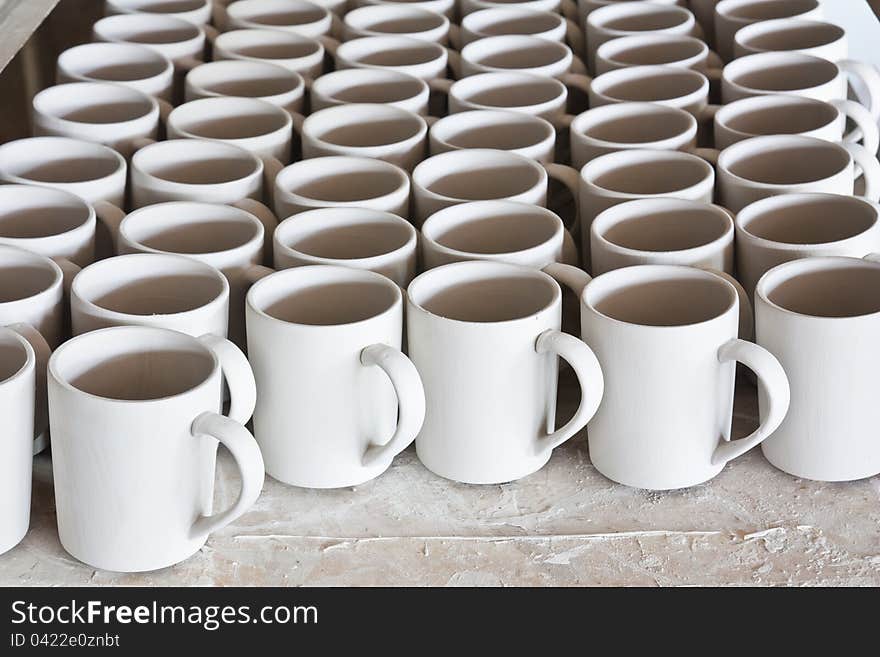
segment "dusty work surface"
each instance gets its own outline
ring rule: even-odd
[[[30,533],[17,548],[0,557],[0,585],[439,585],[880,585],[880,477],[848,484],[825,484],[797,479],[772,468],[757,449],[733,462],[712,482],[684,491],[656,493],[619,486],[602,477],[590,464],[583,434],[558,449],[545,469],[518,482],[497,486],[461,485],[439,478],[422,467],[412,448],[399,456],[385,475],[357,489],[315,491],[293,488],[268,479],[258,504],[235,524],[214,535],[196,556],[172,568],[147,574],[125,575],[97,571],[74,560],[62,550],[56,533],[49,457],[43,454],[36,459],[34,510]],[[744,385],[738,391],[734,434],[741,437],[756,424],[755,389]],[[218,466],[217,508],[226,507],[237,493],[236,467],[225,452]],[[566,385],[559,418],[566,417],[576,402],[577,391]]]

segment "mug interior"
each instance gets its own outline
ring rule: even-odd
[[[356,30],[381,34],[393,34],[398,35],[417,34],[441,28],[445,21],[441,15],[415,7],[408,7],[404,4],[400,5],[391,4],[389,5],[366,5],[348,12],[345,17],[345,23]]]
[[[749,30],[746,34],[740,34],[738,40],[746,46],[759,51],[779,51],[800,50],[820,47],[837,41],[845,36],[844,30],[837,25],[815,21],[784,21],[767,28],[761,26],[745,28]]]
[[[154,111],[155,105],[148,96],[122,86],[98,83],[73,83],[50,87],[34,96],[34,107],[36,111],[61,120],[94,125],[123,123],[146,117]]]
[[[323,157],[295,163],[281,172],[277,179],[277,184],[280,189],[304,198],[319,202],[340,203],[348,203],[378,198],[392,194],[406,184],[406,174],[392,165],[384,165],[382,161],[357,158],[338,158]]]
[[[773,138],[774,137],[757,138],[736,144],[727,152],[728,156],[722,166],[739,178],[757,183],[775,185],[793,185],[817,182],[837,175],[846,170],[851,164],[851,157],[845,149],[832,143],[814,139],[775,144],[773,148],[760,148],[771,144],[751,144],[756,140]]]
[[[512,35],[529,35],[545,33],[559,28],[561,24],[561,18],[549,12],[500,8],[492,8],[471,13],[464,17],[461,23],[462,27],[482,37]]]
[[[564,60],[569,54],[567,47],[560,43],[547,40],[536,37],[502,36],[476,41],[462,49],[462,58],[468,59],[481,66],[497,69],[525,69],[536,68],[553,65]],[[496,39],[501,43],[493,43]]]
[[[423,237],[432,241],[445,248],[464,254],[498,255],[525,251],[547,243],[560,233],[561,221],[548,212],[544,213],[537,210],[519,209],[508,207],[478,211],[473,207],[456,206],[442,210],[428,219],[422,229]]]
[[[184,257],[164,256],[148,254],[137,254],[130,256],[120,256],[96,262],[82,270],[74,280],[73,289],[81,299],[103,310],[126,315],[148,316],[176,314],[198,309],[215,302],[226,290],[225,279],[209,266]]]
[[[660,106],[652,106],[641,111],[630,113],[618,106],[609,106],[615,111],[603,111],[603,108],[597,108],[591,113],[582,114],[580,120],[575,120],[572,129],[594,140],[616,144],[648,144],[678,137],[691,131],[696,132],[696,122],[692,115],[686,112]]]
[[[88,222],[92,215],[88,205],[65,193],[42,188],[24,188],[16,186],[0,186],[0,237],[14,239],[42,238],[66,233],[82,226]]]
[[[327,11],[322,8],[307,2],[265,2],[261,0],[254,0],[236,3],[236,7],[230,7],[229,14],[231,18],[262,26],[277,27],[290,27],[315,23],[324,19]]]
[[[460,150],[432,157],[422,162],[413,173],[415,182],[434,194],[448,198],[469,201],[501,199],[519,195],[538,186],[545,180],[543,169],[530,160],[499,151]]]
[[[13,377],[20,372],[27,366],[29,358],[27,350],[17,337],[9,330],[0,332],[0,385]]]
[[[399,143],[415,138],[425,130],[423,121],[416,116],[406,111],[391,107],[355,107],[349,106],[328,108],[308,116],[302,131],[326,143],[342,147],[356,148],[384,146]]]
[[[352,69],[338,72],[339,76],[332,73],[322,77],[315,83],[323,94],[339,103],[375,103],[380,104],[398,102],[419,96],[424,90],[424,84],[419,79],[389,71],[387,76],[360,75],[360,73],[371,73],[375,72]]]
[[[485,323],[512,321],[531,317],[557,303],[561,295],[558,285],[553,280],[539,272],[498,263],[465,262],[438,267],[422,274],[413,281],[408,290],[409,299],[424,311],[443,318],[462,322]]]
[[[793,313],[815,317],[838,318],[857,317],[880,312],[880,266],[853,258],[815,258],[787,263],[770,271],[759,283],[759,293],[773,305]]]
[[[746,64],[737,66],[736,61],[731,68],[728,79],[734,84],[749,89],[761,92],[779,92],[794,91],[821,86],[835,79],[839,74],[839,68],[835,63],[819,58],[806,56],[794,57],[785,63],[771,63],[766,60],[755,60],[739,59]],[[753,55],[749,57],[761,57],[761,55]]]
[[[741,214],[739,220],[742,230],[754,236],[772,242],[795,245],[824,244],[841,241],[861,234],[877,225],[877,211],[869,204],[850,197],[825,195],[810,195],[806,197],[795,195],[785,195],[757,203]]]
[[[317,55],[322,49],[321,43],[298,34],[266,29],[244,29],[221,34],[215,41],[215,48],[222,49],[240,56],[249,58],[271,60],[288,60],[304,58]]]
[[[441,46],[427,42],[415,42],[407,45],[399,44],[395,45],[389,44],[381,49],[377,43],[374,47],[360,51],[354,48],[346,48],[344,53],[351,56],[351,60],[364,65],[397,67],[412,66],[430,63],[440,58],[443,54]],[[355,40],[342,45],[352,44],[360,40]],[[366,37],[363,39],[370,39],[374,37]],[[354,51],[349,54],[348,50]],[[381,39],[385,37],[375,37]]]
[[[5,248],[0,251],[0,303],[14,302],[32,297],[47,291],[60,282],[60,274],[51,264],[41,257],[19,249]]]
[[[677,158],[675,153],[657,153],[622,152],[598,157],[583,170],[583,174],[594,185],[612,192],[624,194],[645,195],[668,194],[690,188],[706,180],[712,173],[711,165],[697,157],[684,154]]]
[[[611,13],[602,14],[594,20],[594,24],[604,29],[622,32],[638,32],[664,30],[676,27],[687,22],[689,14],[673,6],[658,6],[654,7],[638,7],[634,10],[626,9]]]
[[[301,86],[301,78],[284,68],[270,63],[239,61],[217,61],[200,65],[192,70],[187,77],[187,83],[207,93],[222,96],[235,96],[247,98],[260,98],[277,96],[293,92]]]
[[[248,302],[254,310],[269,317],[290,324],[317,326],[345,325],[367,320],[389,311],[400,301],[400,291],[394,283],[378,274],[367,271],[322,265],[290,268],[264,278],[252,288],[248,296]]]
[[[685,69],[675,70],[634,72],[634,69],[621,69],[606,73],[595,78],[593,85],[594,92],[618,101],[641,102],[653,102],[676,99],[696,93],[708,87],[706,79],[698,72]]]
[[[169,121],[178,129],[198,138],[226,140],[246,139],[266,135],[289,128],[290,118],[282,109],[268,103],[254,99],[228,98],[209,98],[192,101],[180,106],[172,112]]]
[[[815,9],[818,5],[817,0],[753,0],[755,1],[742,3],[724,9],[722,13],[727,16],[744,20],[750,22],[754,22],[795,16]]]
[[[628,216],[601,231],[601,237],[613,244],[626,249],[648,252],[664,252],[677,251],[695,248],[709,244],[725,236],[730,229],[730,219],[721,215],[723,211],[697,207],[689,204],[666,209],[650,205],[643,206],[638,213],[628,214],[629,208],[620,212],[627,212]]]
[[[95,29],[102,37],[143,45],[165,45],[185,42],[199,38],[201,32],[197,26],[185,20],[170,16],[155,15],[151,16],[122,14],[107,17],[95,23]]]
[[[102,43],[98,42],[73,47],[59,56],[59,67],[75,75],[94,80],[108,82],[121,82],[143,80],[164,74],[169,68],[169,63],[158,53],[148,48],[134,44],[120,43]]]
[[[154,13],[158,14],[173,13],[181,13],[193,11],[202,8],[205,4],[206,0],[114,0],[114,4],[127,7],[132,12]]]
[[[75,183],[99,180],[117,173],[125,164],[121,157],[114,151],[102,145],[55,137],[38,137],[10,142],[0,147],[0,167],[5,174],[19,178],[22,182],[51,183]]]
[[[214,142],[184,139],[153,143],[134,154],[133,162],[135,167],[156,178],[171,183],[190,185],[200,185],[221,184],[240,180],[258,174],[261,167],[258,159],[245,151],[234,147]]]
[[[386,216],[382,213],[359,209],[321,210],[303,212],[277,228],[275,236],[276,242],[292,250],[312,257],[334,260],[349,260],[370,258],[391,253],[404,247],[415,239],[413,229],[403,221]]]
[[[128,214],[119,231],[130,241],[152,250],[190,255],[216,253],[232,250],[262,238],[259,222],[247,216],[243,211],[221,205],[164,203],[145,207]]]
[[[742,134],[754,136],[781,134],[799,134],[818,130],[834,122],[839,116],[838,110],[830,104],[812,99],[797,97],[760,96],[735,102],[744,104],[735,107],[736,103],[727,106],[727,111],[722,110],[716,115],[718,123],[728,129]]]
[[[688,267],[636,266],[613,270],[598,277],[585,289],[585,302],[596,312],[613,320],[641,326],[669,327],[693,325],[713,320],[728,312],[737,302],[736,293],[731,286],[718,276]]]
[[[89,395],[120,401],[147,401],[177,396],[195,388],[204,383],[211,377],[217,366],[213,355],[196,340],[184,334],[160,329],[132,330],[144,327],[117,327],[87,333],[72,339],[56,351],[51,361],[51,372],[59,382]]]
[[[483,148],[503,150],[515,150],[530,147],[556,137],[553,126],[535,117],[511,112],[497,113],[487,110],[455,114],[438,121],[432,128],[432,136],[439,141],[458,149],[476,149]]]

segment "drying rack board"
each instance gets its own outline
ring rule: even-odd
[[[712,585],[731,584],[880,585],[880,477],[847,484],[826,484],[794,478],[772,468],[756,449],[732,463],[713,481],[687,490],[661,493],[632,489],[609,482],[591,466],[583,433],[556,450],[548,465],[536,474],[514,483],[494,486],[469,486],[443,480],[421,467],[412,448],[400,455],[386,474],[356,489],[317,491],[288,487],[269,478],[255,507],[235,524],[212,536],[202,551],[180,565],[153,573],[125,575],[96,571],[72,559],[60,546],[56,532],[49,456],[41,454],[35,461],[33,513],[30,532],[20,545],[0,558],[0,585],[21,585]],[[842,23],[851,35],[853,56],[877,63],[880,27],[863,0],[827,1],[829,18]],[[733,436],[743,436],[756,426],[756,390],[747,384],[737,388]],[[233,462],[224,451],[218,463],[216,508],[228,506],[239,490]],[[558,417],[567,417],[577,404],[577,388],[564,375]]]

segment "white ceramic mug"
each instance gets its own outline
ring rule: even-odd
[[[63,259],[56,262],[49,258],[12,246],[0,245],[0,327],[12,328],[25,337],[32,347],[36,358],[36,400],[32,414],[32,453],[37,454],[48,446],[49,441],[45,430],[48,425],[45,370],[50,351],[58,346],[67,336],[65,317],[66,312],[64,299],[67,287],[76,267],[67,267],[62,270]]]
[[[418,456],[427,469],[449,479],[467,483],[501,483],[516,480],[539,470],[549,459],[553,449],[578,433],[595,413],[603,394],[603,374],[590,348],[572,336],[561,332],[561,291],[557,283],[547,275],[533,268],[498,262],[472,261],[454,263],[431,269],[415,278],[407,290],[407,331],[410,357],[421,375],[427,403],[424,425],[415,442]],[[573,368],[581,388],[581,401],[572,418],[562,427],[555,429],[557,357],[565,359]]]
[[[696,148],[698,123],[693,115],[684,110],[655,103],[635,102],[626,102],[600,106],[582,113],[573,120],[570,127],[570,149],[572,166],[580,169],[588,162],[607,153],[633,149],[670,150],[692,151]]]
[[[70,290],[70,308],[73,334],[77,335],[112,326],[149,326],[171,329],[197,337],[208,333],[225,338],[227,334],[229,310],[229,285],[225,277],[213,267],[202,262],[180,255],[149,253],[135,253],[107,258],[82,269],[74,278]]]
[[[169,139],[205,139],[238,146],[259,156],[269,156],[283,163],[290,162],[293,130],[293,119],[290,113],[277,105],[255,98],[227,97],[213,97],[194,100],[178,106],[167,117],[167,133]]]
[[[748,294],[753,294],[760,278],[769,270],[778,265],[796,259],[815,256],[845,256],[860,257],[880,251],[880,212],[875,204],[858,197],[824,193],[787,193],[757,201],[743,208],[736,216],[737,274]]]
[[[0,452],[0,532],[0,554],[7,552],[23,539],[28,530],[31,510],[31,492],[37,370],[38,366],[35,351],[26,337],[15,330],[14,326],[0,328],[0,406],[4,420],[4,438]]]
[[[92,37],[95,42],[124,43],[134,44],[149,48],[176,64],[188,65],[195,61],[204,59],[206,42],[206,28],[181,18],[165,14],[140,14],[121,14],[108,16],[97,21],[92,27]]]
[[[720,204],[737,213],[749,203],[766,197],[795,192],[828,192],[847,195],[853,195],[857,164],[862,170],[866,197],[875,202],[880,198],[880,165],[875,156],[859,145],[850,143],[838,144],[814,137],[795,135],[774,135],[749,138],[727,147],[717,156],[717,199]]]
[[[268,29],[240,29],[219,34],[213,43],[213,61],[234,60],[265,62],[280,66],[310,79],[316,78],[322,74],[324,69],[325,47],[320,40],[295,33]]]
[[[428,84],[423,80],[401,72],[379,69],[344,69],[323,75],[312,83],[310,90],[310,103],[312,112],[329,107],[352,103],[378,103],[400,108],[422,115],[427,115],[430,91]]]
[[[308,265],[334,265],[368,270],[384,275],[405,289],[416,273],[418,242],[418,233],[410,223],[398,215],[387,212],[354,207],[335,207],[305,211],[288,218],[279,225],[274,234],[274,266],[279,269]]]
[[[657,490],[684,488],[704,482],[719,474],[726,463],[761,443],[779,427],[789,406],[789,387],[784,370],[771,353],[753,343],[737,338],[740,312],[738,292],[727,279],[695,267],[670,265],[638,265],[612,270],[593,279],[578,269],[552,264],[545,269],[578,292],[581,300],[581,334],[594,351],[605,375],[605,395],[588,431],[590,458],[595,468],[609,479],[633,487]],[[767,410],[759,427],[747,437],[731,440],[735,371],[737,361],[755,371]]]
[[[404,36],[446,45],[449,41],[450,20],[442,14],[433,12],[423,8],[410,6],[406,4],[388,4],[366,5],[352,10],[346,13],[343,20],[342,36],[345,41],[368,36],[395,35]]]
[[[105,0],[105,15],[128,14],[157,14],[168,15],[186,20],[195,24],[205,26],[211,21],[213,4],[212,0],[181,0],[173,3],[166,0]]]
[[[595,71],[596,51],[602,44],[613,39],[632,35],[659,34],[702,36],[693,14],[683,7],[668,4],[648,3],[618,2],[592,11],[586,16],[585,29],[587,48],[587,65],[591,71]]]
[[[385,161],[409,171],[426,156],[428,125],[423,117],[404,109],[378,104],[346,104],[319,110],[295,124],[301,137],[303,159],[335,155],[361,157]]]
[[[341,156],[330,156],[297,162],[283,169],[276,178],[274,194],[276,214],[283,219],[306,210],[331,207],[358,207],[394,213],[406,219],[409,215],[410,189],[411,185],[409,175],[402,169],[385,161],[366,158]]]
[[[830,142],[852,141],[856,133],[845,134],[847,119],[851,120],[860,131],[863,145],[870,153],[876,153],[880,144],[880,132],[874,119],[868,110],[853,100],[835,100],[825,101],[799,96],[783,94],[770,94],[740,99],[720,107],[714,118],[714,143],[716,148],[723,149],[732,144],[754,136],[788,134],[796,134],[820,138]]]
[[[449,115],[436,121],[431,127],[429,133],[430,154],[434,155],[448,151],[479,148],[486,148],[510,151],[541,162],[553,163],[555,156],[556,130],[550,122],[537,116],[516,112],[500,110],[472,110]]]
[[[558,215],[547,209],[526,203],[511,201],[474,201],[443,209],[430,216],[421,227],[421,260],[424,270],[450,263],[471,260],[490,260],[540,268],[553,261],[577,265],[577,250],[574,240]]]
[[[567,43],[576,55],[582,55],[584,51],[584,36],[575,22],[553,11],[544,11],[507,5],[483,9],[471,13],[461,18],[458,49],[474,41],[493,36],[512,34],[519,34],[535,36],[562,43]]]
[[[7,183],[35,185],[71,192],[97,207],[102,201],[118,207],[124,207],[128,163],[118,152],[109,147],[92,142],[62,137],[35,137],[11,141],[0,145],[0,180]]]
[[[362,68],[384,69],[406,73],[427,81],[438,78],[447,78],[448,50],[442,45],[409,37],[388,35],[358,38],[341,44],[334,53],[337,69]]]
[[[715,41],[718,52],[726,62],[734,57],[734,39],[739,30],[754,23],[775,19],[795,17],[809,19],[821,19],[823,14],[819,0],[723,0],[716,5],[714,15],[714,27]]]
[[[252,506],[260,494],[264,478],[263,462],[258,445],[242,425],[250,419],[256,397],[253,375],[243,354],[228,341],[213,336],[193,337],[166,329],[126,326],[91,332],[74,338],[55,351],[49,363],[49,397],[54,483],[59,536],[63,548],[78,560],[100,569],[125,572],[148,571],[169,566],[190,557],[204,545],[209,534],[232,523]],[[228,509],[212,513],[217,445],[221,443],[231,452],[241,474],[241,493]],[[221,370],[232,395],[229,417],[221,415]]]
[[[713,78],[717,78],[723,65],[718,54],[711,50],[705,42],[693,36],[669,34],[648,34],[615,38],[602,44],[596,51],[596,73],[600,74],[608,71],[631,66],[652,65],[666,65],[697,70]]]
[[[736,34],[734,40],[734,55],[738,57],[768,51],[794,51],[821,57],[835,62],[848,58],[849,47],[845,29],[835,24],[816,20],[790,19],[778,19],[757,22],[740,29]]]
[[[131,203],[133,209],[164,201],[193,201],[230,204],[243,203],[245,209],[258,215],[265,225],[274,227],[274,219],[269,210],[259,202],[263,199],[269,201],[274,178],[283,165],[272,158],[258,156],[237,146],[223,142],[191,139],[175,139],[146,145],[135,153],[131,161]]]
[[[156,99],[141,92],[118,84],[91,82],[76,82],[49,87],[35,95],[32,102],[33,132],[35,136],[59,136],[86,140],[110,146],[127,158],[145,141],[158,138],[161,117],[169,112],[170,106],[159,104]]]
[[[771,464],[796,477],[824,481],[848,481],[880,474],[880,452],[875,429],[880,418],[873,380],[878,362],[876,343],[879,315],[880,264],[855,258],[837,257],[814,257],[781,264],[765,274],[758,284],[755,296],[758,342],[781,361],[791,383],[791,407],[780,428],[762,446],[762,451]],[[771,410],[759,399],[760,414],[763,419]]]
[[[552,178],[563,184],[576,200],[577,188],[577,171],[563,165],[539,162],[513,152],[488,149],[466,149],[437,154],[425,160],[415,168],[412,174],[414,222],[418,227],[434,213],[444,208],[470,201],[487,200],[514,200],[545,206],[547,201],[548,178]]]
[[[261,264],[271,261],[271,242],[261,221],[254,215],[239,208],[220,204],[181,202],[167,202],[147,206],[128,214],[118,227],[117,247],[120,254],[145,253],[176,254],[189,257],[216,268],[226,277],[229,287],[228,338],[241,348],[246,346],[244,323],[244,298],[250,286],[261,274]]]
[[[486,72],[520,72],[560,78],[563,82],[569,81],[569,74],[581,74],[585,72],[583,62],[573,54],[571,49],[563,43],[529,35],[502,35],[479,39],[464,46],[461,51],[460,78]]]
[[[595,276],[620,267],[645,264],[698,266],[732,274],[734,269],[734,225],[732,216],[722,207],[705,202],[671,198],[646,198],[620,203],[600,213],[594,220],[591,227],[591,273]]]
[[[209,62],[196,67],[186,75],[184,95],[186,101],[209,97],[224,96],[235,96],[261,99],[294,112],[302,111],[304,102],[305,84],[303,77],[297,73],[273,63],[261,61],[238,61],[233,60]]]
[[[401,351],[403,304],[400,288],[381,274],[344,267],[323,265],[292,268],[272,274],[256,283],[247,296],[247,327],[250,354],[259,393],[254,419],[255,434],[265,457],[267,472],[284,483],[313,488],[338,488],[358,485],[378,476],[390,466],[392,459],[412,442],[424,419],[425,399],[419,376],[409,359]]]
[[[324,6],[304,0],[237,0],[218,12],[222,17],[219,25],[223,31],[246,28],[264,28],[291,32],[310,37],[323,37],[332,33],[336,21],[333,14]]]
[[[721,86],[722,103],[727,104],[742,98],[760,95],[781,93],[798,95],[827,101],[848,99],[848,81],[850,77],[857,78],[867,90],[869,98],[863,103],[876,119],[880,114],[880,73],[869,65],[852,60],[833,62],[811,55],[794,52],[765,52],[742,57],[726,65],[722,71]]]
[[[56,83],[60,84],[74,82],[110,82],[123,85],[162,99],[171,101],[174,75],[174,65],[166,57],[152,49],[140,45],[128,43],[104,43],[98,42],[75,46],[61,53],[57,59]]]
[[[566,112],[568,89],[562,82],[555,78],[543,77],[521,72],[494,72],[473,75],[454,82],[448,89],[448,105],[450,114],[471,110],[501,110],[518,112],[541,117],[549,121],[557,128],[566,128],[574,117]]]
[[[591,227],[595,217],[605,210],[623,202],[643,198],[670,197],[712,203],[716,176],[712,166],[703,159],[693,154],[677,151],[643,150],[634,149],[610,153],[595,158],[587,163],[580,171],[580,228],[582,244],[581,254],[589,270],[589,263]]]

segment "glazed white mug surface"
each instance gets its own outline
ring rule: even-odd
[[[394,213],[404,218],[409,217],[410,191],[411,185],[409,176],[405,170],[387,162],[362,157],[329,156],[297,162],[283,169],[276,178],[274,196],[276,215],[282,219],[307,210],[331,207],[357,207]]]
[[[312,112],[329,107],[354,103],[378,103],[400,108],[422,115],[427,115],[430,92],[428,84],[423,80],[402,72],[379,69],[355,69],[338,70],[324,75],[314,81],[310,89],[310,103]]]
[[[543,162],[551,163],[555,160],[556,131],[553,125],[545,119],[539,117],[522,113],[502,110],[472,110],[449,115],[438,120],[431,127],[429,133],[430,154],[434,155],[445,152],[464,149],[485,148],[509,151]]]
[[[849,143],[837,144],[815,137],[795,135],[773,135],[750,138],[736,143],[722,150],[717,158],[717,199],[720,204],[737,213],[751,202],[771,196],[796,192],[828,192],[846,195],[853,195],[857,164],[862,170],[866,197],[875,203],[880,197],[880,165],[874,155],[858,144]]]
[[[575,117],[570,126],[570,149],[572,166],[579,169],[592,160],[607,153],[635,149],[692,151],[696,148],[698,128],[698,123],[694,116],[685,110],[656,103],[636,102],[627,102],[599,106],[582,113]]]
[[[430,157],[418,165],[412,173],[414,222],[419,227],[429,216],[442,209],[470,201],[489,200],[511,200],[546,206],[548,181],[551,177],[564,185],[575,198],[577,193],[577,171],[563,165],[538,162],[513,152],[489,149],[468,149],[451,151]]]
[[[736,216],[737,274],[748,293],[753,294],[760,278],[773,267],[792,260],[815,256],[843,256],[860,257],[880,251],[880,212],[875,204],[858,197],[825,193],[787,193],[757,201],[743,208]]]
[[[671,198],[645,198],[625,202],[602,211],[594,220],[591,227],[591,273],[595,276],[620,267],[645,264],[694,266],[712,269],[732,274],[734,270],[734,223],[731,214],[722,207],[705,202]]]
[[[757,22],[740,29],[736,34],[734,40],[734,53],[736,57],[768,51],[794,51],[824,58],[833,61],[840,61],[848,58],[849,47],[845,29],[835,24],[817,20],[789,19],[777,19]]]
[[[418,456],[427,469],[449,479],[467,483],[495,484],[516,480],[539,470],[549,460],[553,449],[578,433],[595,413],[603,394],[603,374],[590,348],[578,339],[561,332],[561,289],[551,277],[534,268],[498,262],[472,261],[449,264],[431,269],[414,279],[407,291],[407,329],[409,354],[423,381],[427,405],[424,424],[415,442]],[[557,430],[555,421],[558,356],[566,360],[574,370],[581,388],[581,401],[571,420]]]
[[[303,109],[305,90],[305,82],[301,75],[282,66],[267,61],[229,60],[211,62],[200,65],[191,70],[185,78],[184,95],[186,101],[202,98],[221,96],[234,96],[250,98],[258,98],[294,112],[299,112]]]
[[[264,475],[263,462],[258,445],[244,426],[252,414],[256,394],[253,375],[244,355],[229,342],[212,335],[196,338],[171,330],[128,325],[90,332],[70,340],[53,353],[48,369],[53,469],[59,537],[63,548],[75,558],[94,567],[112,571],[139,572],[166,567],[188,558],[203,546],[210,534],[232,523],[252,506],[262,490]],[[229,509],[212,511],[217,446],[221,443],[230,451],[241,474],[241,492]],[[228,418],[222,415],[221,371],[230,390],[231,404]]]
[[[450,263],[471,260],[483,260],[503,262],[540,268],[551,262],[560,262],[576,265],[578,260],[575,242],[559,216],[547,209],[530,204],[511,201],[474,201],[443,209],[430,216],[421,227],[421,262],[424,270]]]
[[[168,2],[168,0],[105,0],[105,15],[128,14],[155,14],[168,15],[186,20],[201,26],[207,25],[211,21],[213,4],[212,0],[187,0],[180,2]]]
[[[270,63],[282,67],[307,78],[314,79],[322,74],[324,67],[325,47],[321,40],[296,33],[270,29],[239,29],[220,34],[213,42],[213,61],[239,60]]]
[[[291,147],[294,123],[291,114],[283,108],[266,101],[255,98],[227,97],[212,97],[189,101],[172,110],[167,119],[167,134],[169,139],[197,139],[217,141],[240,147],[259,156],[269,156],[283,163],[289,162],[291,158]]]
[[[144,140],[153,140],[157,138],[162,117],[166,116],[171,106],[159,104],[156,99],[140,91],[114,83],[98,82],[74,82],[48,87],[35,95],[32,102],[33,132],[35,136],[57,136],[96,142],[112,147],[126,157],[130,157]]]
[[[139,13],[135,14],[118,14],[99,19],[92,27],[92,37],[95,42],[126,43],[140,45],[151,49],[174,63],[188,64],[204,58],[206,41],[206,32],[204,27],[171,15]]]
[[[373,272],[337,266],[319,265],[292,268],[272,274],[254,284],[247,296],[247,326],[249,353],[259,392],[254,417],[254,429],[270,475],[286,483],[311,488],[335,488],[355,486],[375,478],[389,467],[393,458],[413,441],[425,415],[425,398],[419,376],[410,360],[401,352],[403,305],[401,289],[389,279]]]
[[[61,53],[57,59],[56,82],[60,84],[75,82],[107,82],[119,84],[138,90],[148,95],[170,101],[173,87],[174,64],[164,56],[154,50],[141,45],[126,43],[107,43],[97,42],[75,46]]]
[[[226,277],[229,287],[228,338],[241,348],[245,348],[244,311],[244,298],[252,282],[260,276],[262,264],[271,261],[271,238],[265,238],[268,232],[258,217],[240,208],[221,204],[182,202],[167,202],[146,206],[127,215],[118,227],[117,247],[119,254],[142,253],[175,254],[192,258],[217,269]]]
[[[811,257],[782,264],[770,270],[759,281],[755,294],[757,341],[777,357],[785,369],[791,384],[791,407],[778,431],[761,446],[764,456],[776,467],[796,477],[824,481],[849,481],[880,474],[880,449],[874,428],[880,419],[872,382],[878,361],[876,341],[880,311],[877,301],[880,288],[880,267],[874,254],[870,261],[845,257]],[[763,419],[772,411],[759,399],[760,414]]]
[[[314,112],[304,119],[299,119],[295,125],[301,137],[303,159],[335,155],[367,158],[385,161],[409,171],[426,156],[428,126],[424,117],[404,109],[376,104],[347,104],[342,106],[330,107]]]
[[[819,0],[723,0],[716,5],[714,15],[714,25],[715,41],[718,52],[725,61],[732,60],[735,54],[734,39],[739,30],[749,25],[769,20],[785,18],[822,19],[823,13]]]
[[[148,326],[176,330],[196,337],[207,334],[227,337],[229,306],[229,285],[225,277],[215,268],[197,260],[180,255],[149,253],[135,253],[107,258],[82,269],[74,278],[70,290],[70,309],[73,335],[77,335],[112,326]]]
[[[34,137],[11,141],[0,145],[0,180],[6,183],[35,185],[57,189],[75,194],[95,206],[103,202],[124,208],[128,165],[124,157],[110,147],[92,142],[62,137]]]
[[[299,213],[283,221],[274,232],[274,266],[279,269],[308,265],[333,265],[369,270],[386,276],[405,289],[416,273],[419,236],[414,227],[400,216],[387,212],[354,207],[312,209]]]
[[[552,264],[544,269],[578,292],[581,300],[581,332],[584,340],[593,349],[605,375],[605,397],[588,429],[590,459],[599,472],[612,480],[633,487],[656,490],[684,488],[707,481],[720,473],[726,463],[761,443],[779,427],[789,406],[789,387],[784,370],[771,353],[753,343],[737,338],[740,321],[739,295],[732,284],[717,274],[690,266],[662,265],[638,265],[615,269],[592,279],[579,269]],[[759,427],[747,437],[732,440],[731,430],[734,394],[735,366],[738,361],[756,372],[767,411]]]
[[[826,101],[800,96],[784,94],[769,94],[740,99],[720,108],[714,118],[714,143],[716,148],[723,149],[732,144],[754,136],[789,134],[795,134],[820,138],[830,142],[853,141],[854,133],[845,133],[848,119],[861,131],[861,142],[869,152],[876,153],[880,144],[880,132],[874,119],[868,110],[855,101],[838,99]]]

